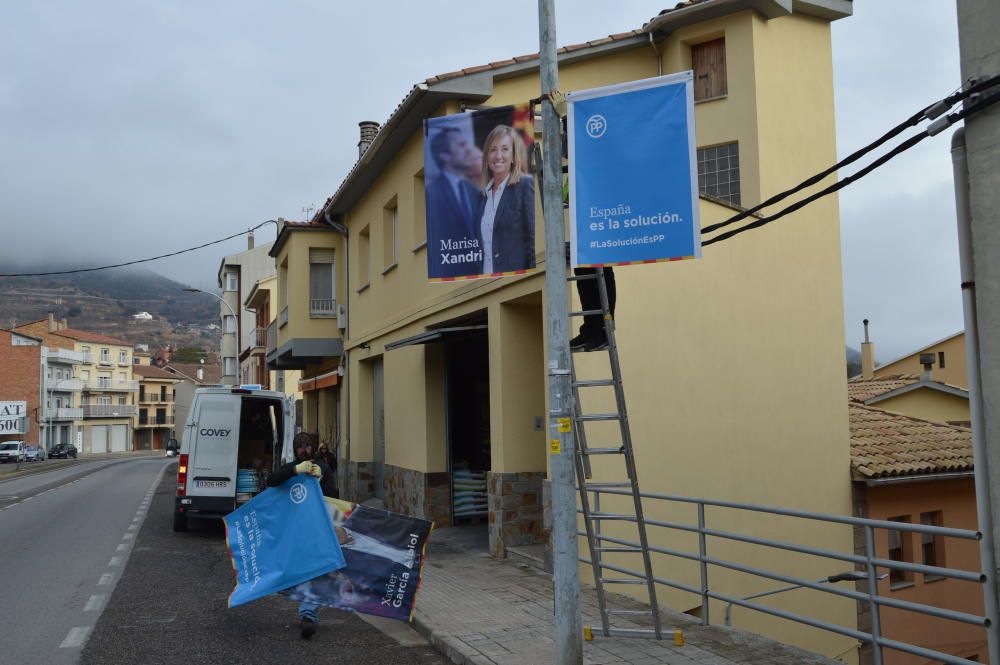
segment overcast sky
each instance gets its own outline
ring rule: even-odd
[[[0,3],[0,229],[0,267],[24,256],[86,266],[152,256],[224,237],[272,217],[299,219],[333,193],[357,157],[358,120],[384,121],[415,82],[439,73],[537,51],[536,1],[505,2],[502,27],[480,2],[329,2],[322,0],[180,2],[176,0],[53,1]],[[862,318],[871,318],[880,362],[888,360],[962,328],[948,132],[930,140],[841,193],[847,343],[859,346]],[[951,92],[960,84],[954,2],[946,0],[856,0],[855,16],[834,25],[834,54],[839,153],[846,155],[926,104]],[[575,43],[639,27],[673,1],[557,1],[557,32],[560,44]],[[245,248],[244,239],[146,266],[199,288],[213,288],[220,257]],[[260,242],[274,237],[270,227],[257,236]]]

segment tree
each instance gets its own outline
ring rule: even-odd
[[[172,362],[197,363],[204,359],[208,353],[200,347],[183,347],[178,349],[172,354],[170,359]]]

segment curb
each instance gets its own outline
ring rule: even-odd
[[[438,634],[415,613],[412,623],[414,629],[425,637],[433,647],[457,665],[495,665],[492,661],[463,653],[449,639]]]

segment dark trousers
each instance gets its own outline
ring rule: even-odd
[[[600,297],[599,285],[596,279],[576,281],[577,289],[583,311],[603,309]],[[584,321],[580,329],[580,335],[603,338],[605,334],[604,322],[600,314],[583,316]],[[614,316],[616,300],[616,290],[614,274],[612,267],[604,267],[604,280],[610,313]],[[579,276],[597,273],[597,268],[574,268],[574,275]]]

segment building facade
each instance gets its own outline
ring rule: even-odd
[[[38,419],[41,412],[40,395],[40,374],[42,339],[8,330],[0,330],[0,370],[3,374],[3,379],[0,383],[0,403],[5,403],[0,418],[4,428],[0,433],[0,442],[9,441],[25,441],[30,444],[38,443],[39,431]]]
[[[174,409],[175,401],[175,385],[181,381],[177,376],[163,369],[151,365],[135,364],[133,368],[133,375],[138,379],[137,414],[133,424],[134,433],[133,450],[164,450],[169,439],[176,438],[176,427]]]
[[[254,312],[244,309],[243,302],[249,291],[258,280],[275,274],[275,265],[269,254],[272,243],[254,246],[253,233],[248,234],[248,249],[243,252],[225,257],[222,261],[218,273],[218,283],[221,290],[220,314],[222,321],[222,336],[220,350],[222,369],[222,384],[235,385],[239,383],[242,373],[241,364],[250,357],[248,352],[256,342],[256,320]]]

